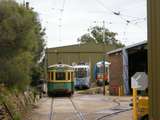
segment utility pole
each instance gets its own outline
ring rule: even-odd
[[[160,120],[160,92],[159,94],[160,88],[160,73],[159,75],[160,67],[160,53],[159,55],[160,47],[160,34],[158,34],[160,31],[160,6],[160,1],[158,0],[150,0],[146,1],[148,2],[147,6],[148,10],[148,54],[149,62],[148,60],[149,72],[148,70],[149,76],[149,112],[149,120]]]
[[[45,51],[45,59],[44,63],[45,61],[44,65],[44,69],[45,73],[44,71],[45,77],[45,82],[44,80],[45,84],[45,91],[47,94],[47,89],[48,75],[48,48],[46,48]]]
[[[46,81],[48,81],[48,48],[46,48],[45,53],[45,67],[46,77]]]
[[[103,61],[103,95],[107,94],[106,93],[105,88],[105,70],[106,72],[105,67],[105,21],[103,19],[103,48],[104,52]]]

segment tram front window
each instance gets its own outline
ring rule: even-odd
[[[98,67],[97,72],[99,73],[103,73],[104,69],[103,66],[99,66],[101,67]],[[105,72],[109,71],[108,70],[108,67],[105,67]]]
[[[83,78],[87,76],[87,72],[86,69],[82,68],[79,68],[79,69],[75,71],[76,78]]]
[[[65,80],[66,79],[65,76],[65,72],[56,72],[56,80]]]

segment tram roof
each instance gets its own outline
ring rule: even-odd
[[[103,64],[103,61],[100,61],[95,64],[99,65]],[[110,63],[106,61],[105,60],[105,65],[110,65],[112,63]]]
[[[75,68],[89,68],[89,65],[74,65],[76,66],[72,66]]]
[[[48,68],[59,67],[63,67],[74,68],[72,66],[65,64],[56,64],[48,66]]]

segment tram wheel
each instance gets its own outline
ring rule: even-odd
[[[72,96],[72,93],[68,93],[67,96],[70,97]]]

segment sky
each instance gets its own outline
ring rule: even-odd
[[[35,11],[39,14],[39,18],[41,22],[43,27],[46,28],[46,33],[45,38],[47,42],[47,47],[56,47],[77,44],[77,39],[83,35],[83,34],[88,33],[88,28],[92,27],[97,25],[102,26],[102,21],[105,21],[105,27],[111,31],[119,34],[115,37],[121,42],[126,45],[130,45],[142,41],[147,40],[147,21],[146,4],[146,0],[17,0],[18,2],[23,3],[23,1],[29,2],[31,7],[33,7]],[[113,13],[118,13],[116,14]]]

